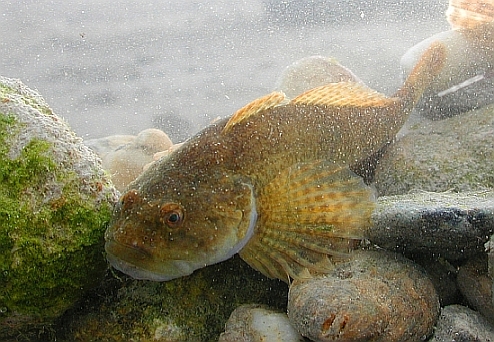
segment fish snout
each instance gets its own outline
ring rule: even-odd
[[[189,275],[199,267],[186,261],[182,260],[176,260],[158,261],[154,260],[153,255],[147,252],[143,249],[136,246],[125,245],[111,239],[106,241],[105,248],[107,255],[107,260],[112,267],[136,279],[158,281],[166,281]]]

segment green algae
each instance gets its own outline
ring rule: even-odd
[[[103,238],[105,227],[111,213],[110,203],[102,202],[97,205],[91,195],[80,193],[81,179],[73,170],[68,170],[55,161],[54,144],[44,140],[33,138],[22,148],[19,154],[13,158],[9,154],[14,138],[24,125],[16,120],[15,116],[0,113],[0,335],[15,333],[17,329],[23,330],[26,320],[30,325],[43,324],[49,322],[61,314],[81,296],[84,290],[94,285],[101,277],[106,265],[103,255]],[[23,101],[31,106],[35,99]],[[38,109],[50,114],[41,104]],[[10,89],[3,85],[2,91]]]
[[[116,271],[116,276],[109,274],[99,287],[89,292],[84,305],[69,312],[57,326],[63,327],[56,336],[58,341],[175,341],[217,341],[220,333],[224,330],[225,323],[233,310],[243,304],[260,303],[285,311],[289,287],[281,281],[268,279],[249,266],[237,255],[230,260],[198,270],[191,275],[166,282],[158,282],[135,280]],[[97,302],[103,292],[106,296]]]

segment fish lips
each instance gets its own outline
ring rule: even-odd
[[[192,266],[189,262],[181,260],[169,260],[165,262],[153,260],[151,254],[140,248],[120,243],[114,240],[107,240],[105,244],[105,249],[107,254],[106,258],[112,267],[136,279],[142,280],[161,281],[166,281],[185,276],[190,275],[196,268]]]

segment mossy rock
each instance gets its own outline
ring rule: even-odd
[[[409,128],[409,133],[387,149],[385,154],[380,160],[375,175],[375,182],[380,196],[384,196],[405,194],[417,190],[421,191],[438,192],[451,191],[456,192],[477,191],[494,188],[494,151],[492,147],[494,142],[493,128],[494,116],[494,104],[442,120],[434,121],[424,120]]]
[[[81,297],[84,292],[102,278],[106,265],[103,253],[103,236],[113,205],[117,199],[117,193],[101,166],[98,157],[90,151],[60,118],[55,115],[40,95],[29,89],[19,81],[0,77],[0,339],[19,338],[28,340],[41,330],[49,330],[51,323]]]
[[[137,280],[112,269],[100,286],[90,291],[81,304],[66,313],[57,323],[57,332],[55,336],[57,341],[112,341],[116,342],[131,341],[156,341],[193,342],[217,341],[231,313],[242,304],[264,304],[285,312],[289,286],[278,280],[268,279],[245,263],[236,254],[232,259],[197,270],[192,275],[163,282]]]

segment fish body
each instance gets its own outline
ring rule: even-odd
[[[228,259],[237,253],[252,266],[266,275],[288,281],[311,273],[328,271],[334,261],[356,246],[355,242],[364,237],[373,207],[372,192],[348,167],[375,152],[394,137],[425,88],[441,67],[444,57],[444,48],[439,44],[431,46],[403,86],[393,97],[387,97],[355,82],[333,83],[310,90],[290,100],[279,92],[272,93],[253,102],[236,112],[232,117],[214,123],[189,140],[169,156],[156,162],[128,187],[128,191],[120,199],[105,237],[107,258],[114,267],[136,278],[164,281],[190,274],[196,269]]]

